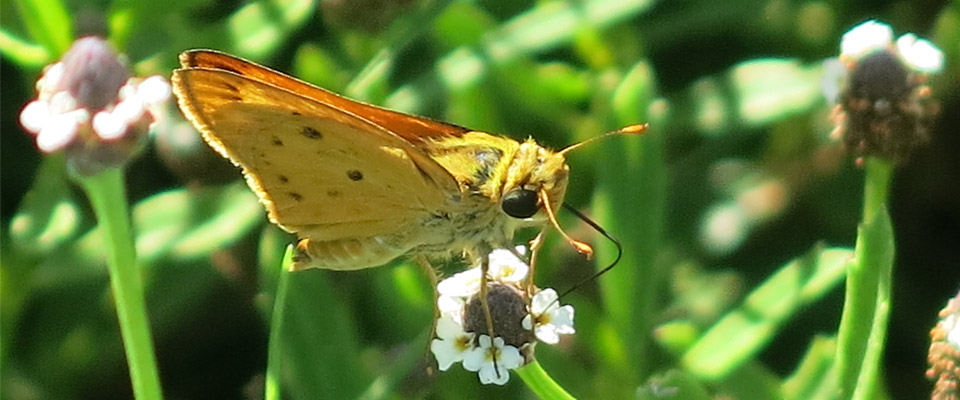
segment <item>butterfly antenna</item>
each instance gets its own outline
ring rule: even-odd
[[[596,279],[616,266],[621,259],[623,254],[623,247],[619,240],[614,237],[607,232],[595,222],[579,211],[566,203],[563,203],[563,208],[575,215],[613,243],[617,249],[617,255],[613,262],[607,266],[563,292],[558,296],[556,301],[558,301],[566,295],[587,283]]]
[[[545,190],[541,188],[539,192],[540,198],[545,210],[546,210],[547,216],[552,225],[557,229],[565,240],[578,252],[584,255],[587,259],[591,259],[593,255],[593,250],[591,246],[583,242],[571,238],[560,226],[558,222],[554,211],[548,196]]]
[[[629,135],[637,135],[645,133],[650,125],[646,123],[629,125],[613,131],[607,132],[603,134],[586,140],[581,142],[570,145],[558,151],[557,154],[563,155],[575,149],[583,146],[587,144],[610,136],[626,134]]]

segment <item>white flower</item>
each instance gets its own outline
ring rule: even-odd
[[[506,249],[495,249],[488,256],[489,263],[488,272],[490,278],[501,282],[510,283],[520,283],[525,279],[529,271],[529,266],[514,253]],[[518,254],[526,255],[526,248],[518,245],[515,249]]]
[[[893,41],[893,32],[891,26],[872,20],[855,27],[844,34],[841,43],[841,57],[848,57],[855,60],[876,50],[882,49],[890,45]]]
[[[541,341],[550,344],[559,343],[559,334],[572,334],[576,332],[573,326],[574,310],[571,305],[559,306],[557,293],[552,289],[546,289],[536,293],[531,302],[531,314],[527,315],[522,322],[524,329],[533,330],[537,338]]]
[[[437,360],[440,371],[445,371],[453,364],[457,362],[463,361],[465,356],[473,349],[473,340],[476,334],[465,332],[459,323],[450,317],[446,316],[439,319],[436,327],[438,337],[431,342],[430,349]]]
[[[512,252],[505,249],[495,249],[488,256],[488,280],[508,283],[519,283],[525,279],[529,271],[529,266]],[[437,289],[441,296],[459,297],[468,298],[479,292],[481,279],[481,267],[477,266],[453,275],[439,282]],[[525,254],[526,250],[522,245],[516,248],[518,253]]]
[[[455,274],[450,277],[445,279],[438,283],[437,290],[441,296],[460,297],[464,298],[471,296],[479,291],[481,278],[480,268],[472,268]]]
[[[439,312],[440,318],[449,317],[458,323],[462,325],[463,314],[466,298],[462,297],[440,295],[437,299],[437,308]]]
[[[927,40],[917,38],[914,34],[909,33],[903,35],[896,40],[897,48],[904,61],[908,64],[915,70],[919,72],[934,73],[942,69],[944,61],[944,55],[937,47]]]
[[[468,352],[463,360],[463,367],[469,371],[478,372],[481,383],[503,385],[509,381],[509,369],[514,369],[523,365],[524,358],[516,347],[504,344],[504,340],[499,337],[492,340],[486,335],[480,335],[479,340],[479,346]]]

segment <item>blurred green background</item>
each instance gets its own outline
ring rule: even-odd
[[[565,389],[581,398],[643,398],[688,378],[709,393],[740,398],[775,398],[794,392],[805,372],[797,369],[811,345],[830,340],[839,323],[844,287],[835,267],[810,297],[791,304],[750,348],[704,344],[702,348],[735,352],[721,376],[709,376],[684,350],[790,260],[818,257],[824,266],[853,246],[862,200],[862,173],[829,137],[831,103],[824,98],[824,60],[837,56],[842,33],[872,17],[935,42],[946,53],[946,69],[929,82],[943,109],[930,141],[897,170],[890,201],[897,246],[892,317],[883,366],[890,398],[926,398],[926,351],[937,312],[960,287],[960,96],[960,1],[683,1],[370,0],[170,1],[3,0],[0,4],[3,91],[0,95],[2,220],[0,286],[0,396],[6,399],[61,398],[128,398],[132,395],[96,223],[85,197],[71,183],[59,157],[42,157],[18,123],[18,112],[34,95],[35,78],[80,35],[99,34],[109,38],[137,75],[170,75],[181,50],[209,47],[250,59],[359,100],[517,138],[531,136],[554,149],[631,123],[651,122],[646,136],[613,138],[570,155],[571,185],[566,199],[624,241],[626,258],[614,271],[563,299],[576,307],[578,334],[556,346],[538,346],[539,361]],[[270,225],[235,168],[208,150],[172,103],[141,156],[128,166],[127,182],[164,393],[168,398],[258,398],[262,395],[270,314],[282,250],[293,239]],[[292,275],[284,341],[284,390],[288,398],[533,397],[516,376],[506,387],[481,387],[475,375],[455,366],[448,372],[426,375],[426,336],[432,312],[430,290],[418,268],[399,262],[395,266],[348,273],[308,271]],[[537,285],[565,290],[597,268],[551,235],[538,270]],[[561,221],[574,237],[597,244],[599,267],[612,258],[610,245],[568,214]]]

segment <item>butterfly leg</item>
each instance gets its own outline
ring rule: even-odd
[[[529,261],[529,272],[525,280],[524,289],[528,302],[529,307],[529,301],[535,293],[536,288],[534,282],[537,258],[539,251],[542,247],[545,234],[545,230],[541,230],[530,242],[529,247],[530,252]]]
[[[487,286],[489,279],[488,280],[489,258],[489,252],[487,252],[485,256],[482,257],[481,266],[480,299],[486,322],[487,333],[491,341],[496,337],[494,332],[493,321],[487,297],[489,292]],[[495,352],[493,352],[493,362],[496,375],[499,379],[501,373],[497,361]]]
[[[437,289],[439,278],[437,271],[425,257],[421,256],[417,256],[416,261],[427,276],[430,282],[430,285],[433,291],[433,321],[430,338],[434,338],[436,335],[437,322],[440,317],[440,312],[438,303],[439,293]]]
[[[438,302],[439,294],[438,289],[439,275],[437,271],[427,259],[420,254],[415,258],[418,264],[427,276],[430,282],[430,286],[433,292],[433,310],[434,310],[432,322],[428,338],[425,358],[432,359],[430,347],[433,339],[437,337],[437,327],[440,316],[440,311]],[[427,371],[428,375],[433,375],[433,362],[428,362],[430,366]]]

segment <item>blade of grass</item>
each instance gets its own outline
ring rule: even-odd
[[[632,67],[613,94],[612,104],[618,125],[626,125],[650,121],[651,130],[640,137],[615,138],[602,143],[603,157],[597,157],[598,188],[605,201],[599,202],[596,207],[605,227],[622,241],[625,249],[621,266],[612,270],[601,280],[605,306],[624,342],[628,346],[626,358],[632,368],[631,375],[638,380],[648,373],[647,368],[650,338],[659,304],[657,296],[663,275],[655,263],[661,243],[666,196],[666,169],[663,163],[663,149],[664,139],[659,126],[665,122],[664,118],[651,119],[647,111],[655,92],[653,72],[648,64],[641,62]],[[607,243],[599,245],[598,266],[605,266],[613,261],[614,249]]]
[[[284,318],[287,296],[287,288],[291,272],[285,267],[293,262],[293,245],[287,247],[282,261],[275,294],[273,309],[271,313],[266,372],[265,373],[265,381],[264,396],[265,400],[278,400],[283,398],[281,392],[281,347],[282,343],[280,334],[283,330]]]

